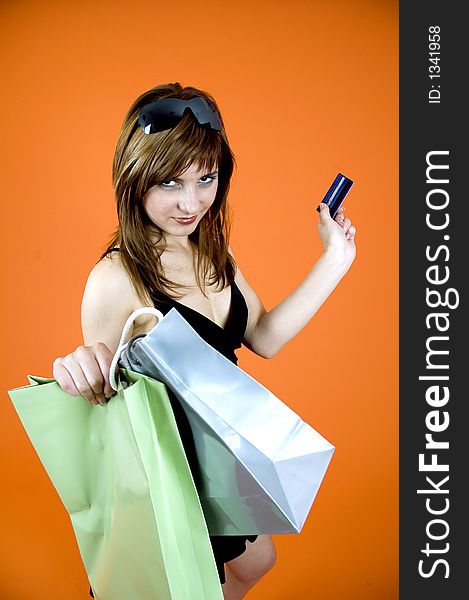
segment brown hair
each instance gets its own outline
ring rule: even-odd
[[[187,100],[195,96],[202,96],[210,100],[220,112],[212,95],[193,87],[182,87],[180,83],[158,85],[139,96],[133,103],[124,119],[115,152],[113,164],[113,179],[119,224],[101,259],[113,248],[118,245],[122,262],[140,298],[145,302],[162,294],[176,298],[181,297],[179,285],[166,278],[160,257],[164,249],[164,238],[162,232],[150,219],[144,210],[142,201],[145,194],[152,186],[179,176],[194,162],[200,169],[210,171],[218,167],[218,185],[215,200],[195,230],[189,237],[194,249],[196,282],[204,294],[206,282],[224,288],[234,280],[235,264],[228,251],[230,225],[228,217],[227,198],[235,161],[223,127],[219,132],[211,128],[200,126],[188,111],[174,128],[148,135],[143,132],[138,122],[139,111],[144,106],[160,98],[173,97]]]

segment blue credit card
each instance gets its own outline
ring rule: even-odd
[[[322,202],[328,205],[331,217],[335,218],[337,212],[353,184],[353,181],[342,174],[340,172],[333,182],[323,199]],[[316,210],[320,211],[319,205]]]

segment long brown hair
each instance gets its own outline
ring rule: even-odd
[[[235,164],[235,159],[228,142],[224,128],[219,131],[199,125],[188,111],[174,128],[148,135],[143,132],[138,122],[139,111],[144,106],[160,98],[173,97],[187,100],[196,96],[202,96],[210,100],[220,112],[214,99],[209,93],[193,87],[182,87],[180,83],[158,85],[139,96],[133,103],[124,119],[115,152],[113,164],[113,179],[119,224],[101,259],[114,247],[119,246],[122,263],[142,301],[146,302],[163,294],[175,298],[181,297],[181,287],[168,279],[165,275],[160,257],[165,245],[162,231],[150,220],[143,207],[142,198],[152,186],[179,176],[194,162],[202,170],[209,172],[218,167],[218,185],[215,200],[195,230],[189,237],[194,250],[196,282],[204,294],[207,283],[223,288],[233,282],[236,266],[228,251],[228,244],[230,229],[227,200],[231,178]]]

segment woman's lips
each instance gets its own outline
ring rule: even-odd
[[[197,219],[197,215],[194,215],[196,216],[185,218],[187,217],[175,218],[174,218],[176,222],[180,223],[178,224],[186,225],[191,224]]]

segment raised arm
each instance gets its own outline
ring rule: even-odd
[[[249,312],[248,322],[244,338],[245,345],[257,354],[265,358],[269,358],[277,354],[285,344],[298,334],[311,319],[351,266],[356,254],[354,239],[356,230],[349,220],[344,218],[344,208],[340,209],[334,221],[330,216],[328,206],[321,204],[318,226],[319,235],[323,244],[323,253],[302,282],[289,296],[274,308],[267,311],[238,268],[236,281],[247,301]]]

